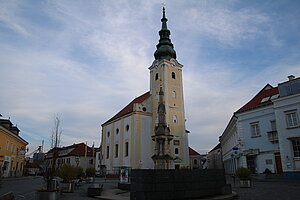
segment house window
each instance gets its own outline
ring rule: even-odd
[[[296,111],[290,111],[292,112],[288,112],[286,113],[287,127],[290,128],[295,127],[299,125],[298,120],[297,114]]]
[[[115,144],[115,156],[117,159],[118,155],[118,144]]]
[[[290,140],[292,141],[293,151],[294,153],[294,157],[300,157],[300,138],[298,138]]]
[[[109,159],[109,146],[107,146],[106,153],[106,159]]]
[[[6,143],[6,151],[9,151],[9,148],[10,144],[8,140]]]
[[[175,154],[178,155],[179,153],[179,149],[177,148],[175,148]]]
[[[107,132],[107,137],[110,137],[110,132]]]
[[[251,137],[256,137],[260,136],[260,132],[259,123],[257,122],[253,123],[250,124],[251,128]]]
[[[276,126],[276,122],[277,121],[273,120],[271,122],[270,120],[271,127],[271,131],[276,131],[277,130]]]
[[[272,159],[266,159],[265,161],[267,165],[272,165],[273,163]]]
[[[197,159],[194,159],[194,164],[197,165]]]
[[[116,132],[117,135],[119,133],[119,129],[117,127]]]
[[[174,90],[172,93],[172,98],[176,98],[176,92]]]
[[[176,79],[176,77],[175,72],[172,72],[172,79]]]
[[[177,123],[177,116],[175,114],[173,117],[173,122],[176,123]]]
[[[156,73],[155,78],[155,80],[158,80],[158,73]]]
[[[125,142],[125,157],[127,157],[129,152],[129,143],[127,142]]]

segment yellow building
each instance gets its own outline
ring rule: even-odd
[[[21,138],[19,135],[20,130],[15,126],[13,125],[9,119],[0,119],[0,169],[4,177],[13,176],[19,176],[23,175],[23,170],[25,162],[25,153],[26,145],[28,145],[28,142]]]

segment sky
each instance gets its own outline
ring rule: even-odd
[[[87,141],[88,145],[100,146],[101,124],[113,116],[136,97],[148,91],[150,87],[149,72],[148,68],[154,60],[154,55],[159,38],[158,32],[161,28],[162,0],[91,0],[87,1],[83,0],[42,0],[38,1],[30,0],[0,0],[0,112],[4,118],[8,118],[21,129],[20,136],[29,142],[29,152],[33,151],[45,140],[45,150],[49,149],[51,132],[55,116],[60,116],[63,131],[60,145],[64,146]],[[288,75],[300,76],[300,1],[294,0],[222,0],[166,0],[166,14],[173,44],[177,54],[177,61],[184,65],[183,70],[186,127],[189,131],[189,145],[200,153],[206,153],[218,144],[218,138],[224,130],[233,113],[245,104],[268,83],[274,86],[287,80]]]

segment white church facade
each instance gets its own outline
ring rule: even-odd
[[[110,119],[102,124],[102,135],[101,140],[102,152],[102,161],[101,165],[105,165],[106,170],[110,171],[122,167],[129,167],[135,169],[145,169],[162,168],[173,169],[189,166],[188,143],[188,136],[186,131],[185,122],[184,102],[183,93],[182,66],[176,59],[176,53],[169,37],[171,32],[167,29],[167,20],[165,16],[165,11],[163,8],[162,27],[159,33],[160,39],[154,54],[155,60],[149,68],[150,72],[150,90],[136,98]],[[165,164],[161,163],[161,159],[169,160]],[[161,109],[159,113],[159,105]]]

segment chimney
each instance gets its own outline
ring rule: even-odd
[[[294,75],[289,75],[291,76],[288,76],[289,81],[293,80],[295,77]]]

